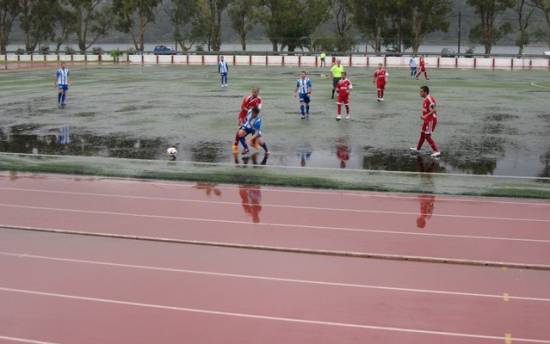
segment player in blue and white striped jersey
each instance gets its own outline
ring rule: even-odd
[[[262,116],[260,116],[260,107],[255,107],[248,111],[245,121],[241,127],[238,132],[238,138],[244,149],[242,153],[243,155],[247,155],[249,153],[249,149],[248,145],[245,140],[246,136],[252,133],[252,137],[249,141],[252,145],[256,146],[258,144],[263,148],[266,154],[269,154],[269,152],[266,144],[262,137],[261,126],[262,128]]]
[[[310,101],[311,101],[310,97],[312,92],[312,84],[311,79],[307,78],[307,74],[304,70],[300,73],[300,77],[297,81],[296,88],[294,92],[294,98],[299,94],[300,102],[300,111],[302,119],[309,119]]]
[[[218,68],[221,78],[221,87],[227,87],[228,85],[227,77],[228,77],[229,66],[227,62],[226,60],[225,62],[224,56],[221,56],[219,61]]]
[[[57,69],[54,83],[58,91],[58,105],[63,108],[66,104],[66,99],[69,85],[69,81],[70,71],[66,67],[65,63],[61,63],[61,67]]]

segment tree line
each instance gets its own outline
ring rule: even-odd
[[[240,41],[242,49],[246,51],[249,34],[256,26],[261,25],[275,52],[284,49],[291,51],[301,48],[312,50],[348,52],[361,40],[371,46],[375,52],[380,52],[387,45],[399,52],[409,48],[416,54],[428,34],[438,31],[448,32],[451,18],[457,13],[451,0],[216,0],[163,0],[126,0],[0,0],[0,52],[5,53],[13,26],[18,24],[24,35],[25,50],[33,53],[41,42],[54,42],[58,50],[71,37],[75,37],[80,51],[86,51],[101,38],[114,30],[128,34],[137,51],[144,51],[145,32],[162,10],[169,17],[173,33],[173,38],[180,50],[187,51],[198,45],[206,45],[208,51],[220,51],[222,42],[222,17],[227,16]],[[469,41],[483,44],[486,54],[490,54],[493,45],[504,36],[515,32],[520,55],[524,46],[531,42],[533,15],[538,11],[546,21],[546,36],[550,47],[550,0],[466,0],[466,4],[474,10],[478,23],[469,32]],[[333,26],[331,33],[320,34],[318,28],[329,23]],[[508,10],[514,13],[515,20],[502,20],[502,14]]]

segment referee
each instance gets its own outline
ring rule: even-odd
[[[338,83],[341,80],[343,72],[345,72],[344,66],[342,65],[341,64],[341,60],[337,58],[335,66],[333,65],[330,71],[332,81],[333,81],[332,95],[332,99],[334,99],[335,90]]]

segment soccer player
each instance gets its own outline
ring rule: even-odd
[[[330,76],[333,82],[332,95],[331,99],[334,99],[334,95],[336,90],[336,87],[338,83],[342,77],[342,75],[345,71],[345,69],[343,65],[341,65],[341,61],[342,60],[338,59],[335,65],[333,65],[330,71]]]
[[[341,109],[342,105],[345,105],[346,113],[346,119],[350,119],[350,115],[349,98],[352,88],[352,83],[347,77],[347,72],[343,72],[342,77],[339,81],[336,87],[338,93],[337,104],[337,113],[336,120],[341,120],[342,116],[341,115]]]
[[[325,52],[321,52],[320,57],[320,66],[321,68],[326,67],[326,54]]]
[[[410,77],[412,78],[416,77],[417,71],[417,66],[416,61],[412,56],[409,61],[410,73]]]
[[[253,145],[258,144],[265,150],[265,154],[269,154],[269,152],[266,144],[262,137],[261,127],[262,125],[262,116],[259,115],[260,111],[260,107],[253,107],[248,113],[245,121],[237,133],[237,136],[243,147],[242,155],[248,155],[249,151],[249,147],[245,140],[246,136],[252,134],[250,141]]]
[[[56,74],[54,81],[54,85],[55,85],[58,91],[58,107],[65,107],[66,103],[66,99],[69,85],[69,79],[70,71],[66,67],[65,63],[61,63],[61,67],[57,69]]]
[[[379,102],[384,101],[384,92],[387,82],[387,78],[388,74],[384,68],[383,69],[383,64],[379,63],[378,68],[374,73],[373,78],[373,84],[375,84],[377,88],[377,101]]]
[[[424,99],[423,104],[422,114],[420,118],[422,119],[423,123],[421,130],[420,138],[416,148],[414,147],[410,148],[412,152],[418,153],[421,149],[424,142],[427,140],[433,151],[431,155],[433,157],[439,157],[441,153],[431,136],[436,127],[437,123],[437,111],[436,107],[437,103],[435,98],[430,95],[430,90],[428,86],[422,86],[420,89],[420,96]]]
[[[227,79],[229,67],[228,63],[224,60],[224,56],[221,56],[220,59],[218,66],[218,68],[221,78],[221,87],[227,87],[228,85]]]
[[[312,84],[311,80],[307,77],[307,73],[305,71],[301,71],[299,79],[298,78],[296,88],[294,92],[294,98],[299,94],[300,103],[300,107],[301,119],[309,119],[310,107],[310,103],[311,99],[310,98],[312,91]]]
[[[243,124],[250,109],[256,107],[261,108],[263,101],[259,96],[260,90],[258,87],[252,87],[250,95],[244,96],[241,104],[241,108],[240,112],[238,116],[238,127],[240,128]],[[234,153],[238,152],[238,146],[239,138],[237,133],[232,149]]]
[[[416,75],[416,79],[418,80],[420,75],[423,73],[424,73],[426,81],[427,80],[429,80],[429,78],[427,74],[425,63],[425,59],[424,55],[421,55],[419,59],[419,61],[420,69]]]

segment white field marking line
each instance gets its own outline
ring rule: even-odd
[[[261,315],[245,313],[241,313],[192,308],[126,301],[114,299],[99,298],[31,290],[0,287],[0,291],[9,293],[13,293],[60,298],[65,299],[127,306],[174,311],[204,314],[231,317],[254,319],[284,322],[291,323],[337,327],[352,328],[407,333],[434,335],[453,337],[457,337],[481,339],[503,341],[506,337],[454,332],[450,332],[394,327],[377,326],[360,324],[336,322],[312,320],[293,318]],[[550,344],[550,340],[519,338],[513,338],[514,342],[539,343]]]
[[[277,188],[261,186],[262,191],[268,192],[291,193],[323,195],[330,195],[339,197],[344,196],[382,198],[417,200],[417,196],[410,196],[398,193],[381,193],[373,191],[365,191],[351,192],[348,190],[335,190],[329,191],[306,189],[294,187],[290,188]],[[469,202],[491,204],[507,204],[518,205],[541,206],[550,206],[550,202],[546,203],[505,201],[494,198],[489,198],[481,196],[461,196],[457,195],[456,198],[446,198],[439,195],[429,194],[437,197],[436,202],[460,202],[464,203]],[[194,188],[197,184],[188,183],[183,181],[179,182],[162,182],[149,179],[114,177],[93,177],[94,179],[103,182],[120,183],[118,182],[136,183],[154,186],[160,186],[188,188]],[[68,179],[69,182],[80,182],[75,180],[74,176],[57,175],[43,174],[60,180]],[[235,186],[224,184],[217,184],[216,188],[227,190],[235,190]]]
[[[486,261],[451,258],[446,258],[392,254],[351,251],[345,251],[291,247],[259,245],[209,241],[193,240],[180,239],[176,238],[132,235],[101,232],[94,232],[64,229],[6,225],[0,224],[0,230],[21,230],[46,233],[78,235],[103,238],[107,238],[131,240],[138,240],[162,243],[173,243],[189,245],[198,245],[212,247],[235,248],[233,249],[263,250],[275,252],[310,254],[343,257],[356,257],[365,258],[419,262],[440,263],[461,265],[476,266],[527,269],[550,271],[550,265],[519,263],[496,261]]]
[[[57,344],[59,343],[48,342],[21,338],[4,336],[0,335],[0,339],[9,341],[22,343],[37,344]]]
[[[498,175],[481,175],[471,174],[449,173],[437,173],[435,172],[427,173],[407,171],[389,171],[358,169],[346,169],[327,167],[320,167],[273,165],[266,165],[261,167],[262,169],[299,170],[305,171],[309,170],[314,171],[330,171],[346,173],[355,173],[379,175],[388,174],[398,175],[417,176],[428,175],[433,176],[494,179],[540,180],[546,180],[550,181],[550,177],[536,177],[520,176]],[[81,156],[69,155],[41,154],[0,152],[0,155],[14,156],[39,157],[67,159],[83,160],[118,161],[124,161],[137,162],[142,164],[149,163],[159,164],[165,162],[164,160],[141,159],[122,158]],[[214,163],[186,161],[175,161],[174,163],[181,166],[182,165],[216,167],[235,167],[235,163]]]
[[[306,225],[285,224],[261,222],[259,223],[251,223],[246,221],[228,220],[221,220],[200,218],[186,217],[141,214],[103,211],[97,211],[73,209],[32,206],[8,204],[0,203],[0,207],[30,209],[51,211],[64,212],[79,213],[97,215],[105,215],[124,216],[144,218],[162,219],[188,221],[228,224],[237,224],[251,226],[279,227],[298,228],[316,230],[326,230],[365,233],[371,233],[431,237],[470,239],[494,240],[507,241],[531,242],[536,243],[550,243],[550,240],[540,239],[517,238],[505,237],[479,236],[452,234],[442,234],[432,233],[410,232],[398,231],[374,229],[323,226]]]
[[[433,294],[474,297],[502,299],[502,294],[487,294],[439,290],[408,288],[394,287],[364,284],[334,282],[298,279],[290,278],[272,277],[256,275],[227,273],[197,270],[141,265],[128,264],[102,261],[46,256],[23,253],[5,252],[0,250],[0,255],[19,258],[23,258],[43,260],[72,263],[136,269],[201,275],[221,277],[239,278],[246,279],[281,282],[338,287],[383,290],[403,292]],[[543,298],[516,296],[507,296],[511,300],[550,302],[550,298]]]
[[[531,86],[537,87],[540,88],[550,89],[550,87],[542,85],[540,85],[535,82],[531,82]]]
[[[209,200],[200,200],[177,198],[157,197],[115,194],[93,193],[50,190],[36,189],[18,188],[0,187],[0,190],[30,192],[59,194],[64,195],[87,196],[130,199],[150,200],[161,201],[210,204],[229,205],[241,206],[241,202],[236,202]],[[342,212],[380,214],[405,215],[419,215],[419,212],[409,212],[382,210],[360,209],[351,209],[293,205],[262,203],[262,207],[268,207],[288,209],[301,209]],[[461,218],[466,219],[491,220],[508,221],[543,222],[550,222],[550,219],[513,218],[509,218],[471,215],[449,214],[432,214],[432,217]]]

